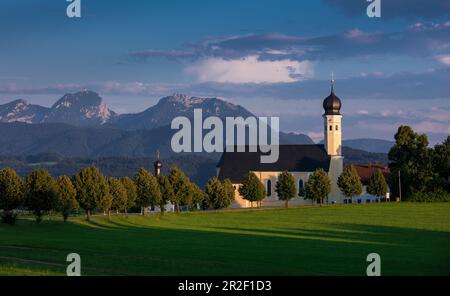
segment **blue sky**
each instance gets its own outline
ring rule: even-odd
[[[279,1],[205,1],[201,0],[157,1],[81,0],[82,18],[70,20],[65,13],[67,2],[63,0],[0,0],[0,103],[19,98],[48,106],[65,93],[87,88],[99,92],[113,110],[120,112],[137,112],[154,104],[160,97],[178,92],[202,96],[217,96],[242,105],[258,115],[279,115],[283,130],[307,133],[318,141],[321,136],[321,101],[329,92],[329,73],[335,72],[337,94],[343,101],[344,123],[344,138],[367,137],[392,138],[398,124],[409,124],[419,131],[428,133],[433,143],[439,141],[450,132],[450,68],[450,2],[442,0],[381,0],[382,18],[368,18],[366,14],[367,2],[363,0]]]

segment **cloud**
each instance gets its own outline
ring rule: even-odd
[[[437,60],[441,63],[445,65],[450,66],[450,55],[443,55],[438,57],[437,56]]]
[[[154,50],[150,49],[148,50],[136,51],[132,52],[128,55],[139,60],[145,60],[149,58],[161,58],[159,57],[165,58],[169,60],[180,60],[188,58],[192,58],[196,55],[195,53],[191,51],[179,50],[171,50],[167,51],[159,50]]]
[[[430,121],[421,121],[423,122],[414,123],[412,124],[412,128],[418,132],[421,133],[427,133],[427,134],[431,133],[446,134],[450,135],[450,127],[449,122],[445,123],[434,122]]]
[[[101,93],[119,95],[138,95],[163,96],[174,93],[184,93],[192,95],[216,97],[217,96],[232,98],[270,98],[278,100],[298,100],[302,99],[321,100],[329,94],[330,84],[328,80],[315,79],[307,75],[312,75],[312,64],[294,61],[279,63],[274,62],[262,63],[256,59],[256,66],[248,66],[243,62],[247,70],[240,74],[241,64],[222,59],[214,60],[224,64],[222,73],[216,75],[214,71],[218,71],[216,66],[207,62],[197,63],[195,68],[191,69],[198,77],[198,82],[192,83],[151,83],[140,81],[130,82],[102,81],[83,84],[61,84],[37,87],[23,85],[26,83],[0,85],[0,94],[58,94],[77,91],[84,88],[91,89]],[[418,73],[411,73],[405,72],[388,75],[361,75],[344,79],[337,79],[335,85],[335,92],[343,100],[353,100],[358,101],[388,99],[406,105],[434,99],[450,99],[450,66],[442,69]],[[445,117],[442,111],[435,110],[432,114],[440,114]],[[357,110],[373,111],[362,106]],[[294,67],[288,70],[284,67]],[[295,76],[301,73],[305,76]],[[283,82],[289,80],[294,82]]]
[[[157,57],[172,60],[186,60],[193,61],[211,58],[230,60],[236,60],[252,56],[258,56],[260,61],[290,60],[303,61],[331,60],[347,58],[394,55],[417,57],[433,57],[449,53],[450,47],[450,22],[441,23],[417,22],[415,24],[397,32],[370,32],[355,28],[348,31],[333,35],[309,37],[288,35],[280,33],[250,34],[234,36],[216,39],[211,39],[184,45],[182,50],[171,50],[165,51],[153,49],[131,53],[132,57]]]
[[[401,101],[422,100],[427,100],[435,98],[449,98],[450,90],[450,68],[445,68],[439,70],[429,71],[421,73],[411,73],[405,72],[388,75],[371,75],[350,77],[345,79],[337,79],[335,85],[335,91],[338,96],[345,100],[350,99],[354,100],[383,99],[389,99]],[[328,80],[309,79],[288,83],[281,83],[263,84],[247,83],[237,84],[210,82],[200,83],[193,85],[192,89],[210,94],[226,97],[251,97],[274,98],[281,100],[316,99],[322,99],[329,93],[330,83]]]
[[[56,94],[71,93],[79,91],[83,89],[87,89],[95,91],[101,94],[141,96],[141,95],[164,96],[176,92],[183,92],[189,90],[190,86],[186,84],[164,83],[127,82],[107,81],[101,81],[84,84],[82,83],[76,83],[58,84],[49,86],[35,87],[27,87],[11,84],[0,88],[0,94],[6,94],[13,95],[11,94],[23,95]]]
[[[313,64],[308,61],[298,61],[287,59],[272,61],[264,60],[260,60],[258,55],[251,55],[243,58],[228,60],[221,58],[208,58],[197,62],[185,68],[187,73],[195,75],[199,82],[239,83],[287,83],[299,81],[313,77]]]
[[[415,18],[421,18],[430,19],[450,15],[450,2],[447,0],[430,0],[426,1],[420,0],[386,0],[388,1],[381,0],[381,18],[395,18],[400,17]],[[347,15],[367,17],[366,11],[369,3],[361,0],[322,0],[327,4],[338,9]]]

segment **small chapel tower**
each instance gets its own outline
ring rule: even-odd
[[[157,159],[154,163],[154,172],[156,177],[158,177],[161,173],[162,163],[159,158],[160,158],[159,155],[159,151],[157,151]]]

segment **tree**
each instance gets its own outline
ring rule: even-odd
[[[369,179],[369,180],[367,188],[367,193],[380,197],[385,197],[387,192],[387,183],[381,170],[378,169],[374,171],[374,172]]]
[[[108,201],[111,197],[109,193],[109,189],[108,184],[105,178],[96,167],[92,166],[79,170],[81,171],[74,176],[74,185],[77,192],[77,200],[81,208],[85,210],[86,216],[87,221],[90,221],[90,216],[91,212],[98,207],[103,209],[108,205]]]
[[[170,201],[174,199],[175,194],[173,191],[172,184],[170,184],[170,182],[169,178],[163,175],[159,175],[158,178],[158,182],[161,193],[161,201],[159,205],[159,207],[163,215],[166,210],[166,204]]]
[[[293,175],[288,172],[289,171],[284,171],[279,175],[278,180],[276,183],[275,190],[280,200],[286,201],[285,202],[285,207],[288,208],[288,204],[289,200],[296,196],[296,191],[295,180],[293,176]]]
[[[153,207],[160,204],[161,200],[161,192],[156,178],[148,171],[141,167],[138,172],[134,177],[134,181],[136,185],[138,198],[137,199],[137,203],[142,209],[142,214],[145,215],[147,207]]]
[[[235,188],[230,179],[224,179],[222,182],[225,192],[226,195],[224,203],[225,207],[227,207],[231,205],[231,204],[235,199]]]
[[[208,202],[209,207],[215,209],[219,209],[223,208],[227,206],[227,193],[222,183],[217,177],[212,177],[207,183],[205,187],[205,192],[207,196]]]
[[[127,191],[120,179],[119,180],[115,178],[109,178],[108,180],[109,186],[109,190],[112,197],[112,202],[111,209],[115,210],[117,213],[124,212],[125,212],[128,206],[127,199]]]
[[[127,205],[125,209],[125,213],[128,218],[128,210],[136,205],[137,195],[137,189],[135,184],[134,181],[127,177],[124,177],[120,179],[126,191],[127,195]]]
[[[399,197],[399,171],[401,179],[402,198],[407,199],[415,192],[426,191],[433,188],[433,182],[434,178],[433,173],[432,158],[433,152],[428,147],[428,140],[425,134],[420,135],[416,133],[408,126],[400,126],[395,136],[395,143],[388,153],[389,162],[389,166],[391,173],[390,184],[391,192]]]
[[[13,169],[9,168],[5,168],[0,170],[0,207],[3,211],[2,216],[2,223],[14,224],[17,216],[14,212],[14,209],[18,208],[22,204],[24,195],[23,193],[24,189],[24,185],[22,180]]]
[[[103,195],[99,201],[98,206],[103,212],[105,216],[106,214],[109,221],[111,217],[111,210],[113,201],[113,197],[109,191],[109,186],[108,189],[108,194]]]
[[[253,202],[256,201],[260,201],[264,199],[266,195],[266,191],[264,187],[264,186],[259,179],[253,172],[248,172],[245,176],[241,186],[240,185],[239,191],[240,195],[245,199],[251,202],[252,208],[253,206]]]
[[[36,222],[42,222],[42,216],[44,212],[50,212],[57,208],[58,202],[58,198],[56,184],[54,179],[50,175],[47,170],[36,170],[32,171],[25,181],[26,188],[25,193],[25,205],[28,209],[33,211],[36,217]]]
[[[200,208],[204,209],[207,208],[207,197],[205,192],[198,187],[195,183],[191,183],[192,199],[193,204],[194,208]]]
[[[167,205],[168,201],[174,200],[174,192],[171,184],[169,178],[165,176],[160,174],[158,177],[158,181],[161,193],[161,197],[159,206],[160,206],[161,213],[164,214],[166,203]]]
[[[174,164],[171,168],[169,178],[171,184],[174,192],[174,196],[172,202],[175,206],[176,212],[179,212],[179,205],[192,205],[192,198],[191,183],[186,175],[177,167]]]
[[[221,181],[216,177],[212,177],[208,182],[205,188],[205,193],[203,193],[206,198],[205,203],[209,208],[220,209],[229,207],[232,202],[234,201],[235,197],[235,189],[231,181],[228,179]]]
[[[57,180],[56,185],[58,200],[58,204],[57,208],[62,214],[65,223],[68,219],[70,212],[71,211],[78,208],[78,203],[76,199],[76,190],[71,181],[68,177],[64,175],[65,176],[60,176]]]
[[[316,201],[322,204],[325,197],[327,197],[331,191],[331,182],[327,174],[324,170],[320,168],[315,171],[309,178],[305,185],[305,199],[309,199],[313,202]]]
[[[342,173],[338,178],[337,182],[338,186],[343,194],[351,199],[354,196],[360,195],[362,192],[362,184],[361,182],[358,174],[355,167],[352,165],[345,167]]]
[[[434,175],[433,188],[436,189],[441,188],[446,191],[450,193],[450,136],[448,136],[444,142],[435,146],[433,153],[433,167]]]

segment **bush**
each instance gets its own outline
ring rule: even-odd
[[[15,213],[12,211],[3,211],[1,215],[1,223],[12,225],[14,225],[17,219],[17,213]]]
[[[412,194],[411,198],[408,199],[408,201],[417,202],[450,202],[450,193],[447,192],[440,189],[433,192],[417,192]]]

